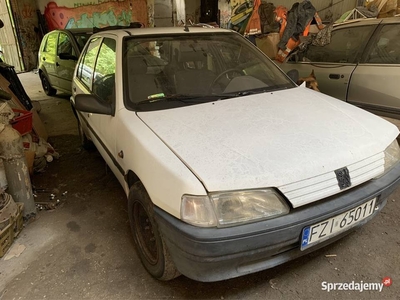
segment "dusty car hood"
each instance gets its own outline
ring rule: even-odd
[[[349,165],[382,152],[398,135],[398,128],[379,117],[364,111],[356,107],[322,94],[300,87],[290,90],[260,94],[173,109],[149,112],[139,112],[138,115],[151,129],[192,171],[202,182],[208,191],[220,191],[267,187],[278,187],[317,176]]]

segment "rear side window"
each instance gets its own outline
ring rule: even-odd
[[[366,60],[367,63],[378,64],[400,64],[400,24],[392,24],[388,25],[384,25],[379,33],[377,37],[374,41],[372,46],[369,50]]]
[[[357,27],[338,29],[332,32],[331,42],[325,46],[310,46],[305,56],[307,61],[316,62],[346,63],[355,63],[359,61],[363,51],[374,28],[374,26],[359,26]]]
[[[76,56],[75,49],[74,49],[69,36],[65,33],[61,32],[59,36],[57,51],[58,55],[62,53]]]
[[[43,49],[43,52],[51,53],[55,54],[56,53],[57,43],[58,36],[58,32],[50,33],[47,39],[46,43]]]
[[[88,46],[79,63],[77,70],[77,76],[81,81],[91,92],[92,86],[94,74],[95,65],[100,45],[101,39],[99,38],[94,38],[89,41]]]

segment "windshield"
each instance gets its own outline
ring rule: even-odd
[[[124,42],[124,52],[125,104],[129,109],[144,110],[162,109],[179,106],[232,98],[249,94],[268,92],[290,88],[296,86],[277,67],[250,43],[236,33],[211,34],[189,34],[165,37],[141,38],[134,37],[126,38]]]

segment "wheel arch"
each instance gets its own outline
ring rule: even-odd
[[[142,182],[139,177],[134,171],[130,170],[129,169],[125,176],[125,180],[128,186],[129,191],[133,185],[137,182]]]

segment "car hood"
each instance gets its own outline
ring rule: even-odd
[[[383,152],[399,133],[397,127],[381,118],[351,105],[322,94],[301,87],[288,90],[258,94],[179,108],[148,112],[139,112],[138,116],[181,160],[199,179],[209,192],[269,187],[279,187],[325,174]]]

